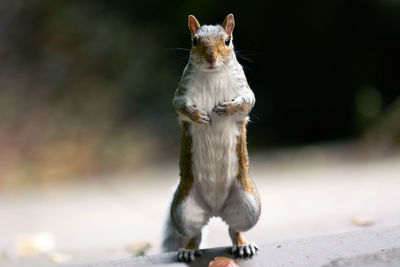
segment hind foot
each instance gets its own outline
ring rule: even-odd
[[[201,256],[201,252],[198,250],[185,249],[181,248],[179,250],[177,255],[178,261],[185,262],[189,263],[195,260],[195,257],[199,257]]]
[[[251,257],[256,254],[256,253],[259,249],[259,246],[254,243],[255,242],[251,242],[243,245],[234,245],[232,248],[232,254],[236,256],[246,258]]]

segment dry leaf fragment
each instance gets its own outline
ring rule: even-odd
[[[125,249],[129,252],[133,254],[133,256],[142,256],[146,255],[151,248],[152,248],[152,244],[148,242],[141,242],[130,245]]]
[[[356,217],[352,219],[352,223],[355,225],[360,226],[369,226],[373,225],[373,220],[371,218],[365,217]]]
[[[213,261],[210,262],[208,267],[239,267],[239,265],[235,263],[235,262],[233,259],[225,257],[219,256],[221,257],[215,257]]]
[[[50,261],[56,263],[64,263],[70,260],[72,257],[71,255],[65,254],[58,252],[54,252],[49,255],[49,257]]]
[[[35,233],[33,234],[28,234],[20,236],[17,240],[15,245],[17,253],[19,257],[28,257],[43,253],[49,253],[54,249],[55,245],[55,239],[52,233]]]

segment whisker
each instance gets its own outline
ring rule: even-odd
[[[244,66],[242,67],[249,71],[251,71],[254,72],[252,71],[254,70],[249,67],[243,64],[240,65]]]
[[[235,54],[240,58],[250,63],[254,63],[254,61],[247,57],[241,54],[239,50],[235,50]],[[249,70],[247,71],[252,71],[254,70],[244,64],[240,62],[244,69]]]
[[[245,60],[251,63],[254,63],[254,61],[238,52],[239,51],[235,51],[237,56],[240,57],[240,58]]]
[[[251,116],[256,118],[258,121],[260,118],[252,112],[250,114]]]
[[[265,55],[265,53],[249,53],[242,50],[240,50],[235,47],[235,53],[239,53],[244,54],[245,52],[246,56],[252,56],[257,55],[255,56],[261,55]]]
[[[176,47],[178,48],[166,48],[166,50],[170,50],[175,51],[173,50],[178,51],[191,51],[191,49]]]

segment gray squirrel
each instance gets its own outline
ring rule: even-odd
[[[174,96],[173,105],[181,124],[180,182],[175,192],[167,222],[163,245],[163,251],[178,251],[178,261],[190,262],[200,255],[199,247],[201,240],[201,230],[213,216],[221,217],[229,226],[229,234],[233,242],[232,253],[240,257],[252,257],[259,248],[255,243],[246,241],[242,233],[252,228],[258,221],[261,210],[259,195],[254,183],[248,174],[249,164],[246,140],[246,126],[249,119],[248,115],[255,103],[255,97],[247,82],[242,66],[237,61],[232,42],[232,34],[235,24],[233,14],[229,14],[221,25],[200,25],[195,16],[189,15],[188,25],[191,32],[192,44],[190,58]]]

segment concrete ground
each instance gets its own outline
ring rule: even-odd
[[[260,248],[256,255],[249,259],[240,259],[232,256],[230,252],[230,247],[222,247],[202,250],[202,256],[197,258],[189,265],[193,267],[201,267],[208,266],[211,261],[215,262],[218,257],[224,257],[226,261],[233,261],[241,267],[287,266],[304,267],[400,267],[400,226],[394,226],[392,227],[367,229],[338,234],[277,242],[272,242],[260,245]],[[124,259],[95,262],[73,265],[67,264],[62,267],[109,267],[113,266],[124,267],[142,267],[146,266],[169,267],[182,267],[187,265],[176,261],[176,252],[171,252],[162,254]],[[214,264],[213,266],[223,266]]]
[[[177,163],[160,165],[153,168],[122,175],[106,175],[85,180],[78,184],[52,185],[28,190],[8,191],[0,190],[0,266],[51,266],[57,263],[78,263],[130,257],[138,254],[143,250],[150,254],[159,252],[160,237],[167,208],[178,174]],[[249,239],[259,243],[263,243],[350,231],[368,227],[372,228],[400,224],[400,155],[377,160],[355,161],[348,158],[331,154],[316,148],[310,148],[305,152],[298,153],[293,157],[284,152],[273,155],[251,155],[251,174],[258,186],[262,199],[263,209],[260,221],[257,226],[246,234]],[[226,226],[218,219],[213,219],[207,228],[208,234],[201,247],[226,246],[230,244]]]

